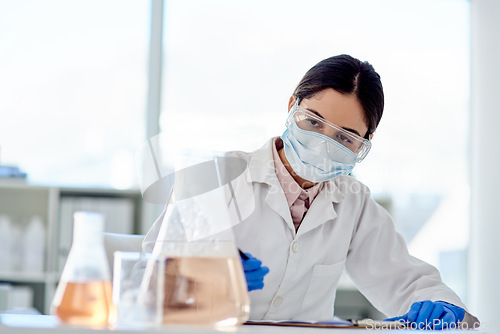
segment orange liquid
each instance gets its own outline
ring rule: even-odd
[[[242,272],[240,260],[236,258],[183,257],[167,259],[165,271],[165,292],[163,324],[185,324],[219,326],[232,326],[240,324],[248,320],[249,312],[249,299],[245,279]]]
[[[115,313],[111,297],[111,282],[107,281],[93,281],[95,282],[75,283],[65,283],[61,282],[60,284],[65,284],[64,291],[60,304],[56,306],[55,315],[64,323],[72,325],[98,328],[102,328],[107,326],[112,317]]]

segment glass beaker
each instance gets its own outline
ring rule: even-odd
[[[95,328],[105,328],[113,319],[115,312],[111,296],[111,282],[110,273],[104,248],[103,239],[104,218],[101,214],[86,212],[75,212],[74,219],[73,242],[58,285],[52,304],[52,313],[58,317],[61,322],[65,324]]]
[[[157,257],[153,258],[147,253],[115,251],[114,255],[113,278],[113,299],[117,312],[116,322],[114,328],[119,329],[125,329],[136,328],[141,329],[160,326],[162,321],[164,293],[163,292],[164,284],[163,279],[165,271],[164,266],[165,260]],[[144,272],[149,269],[149,276],[154,278],[146,282],[143,280]]]

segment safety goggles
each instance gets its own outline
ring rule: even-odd
[[[287,120],[286,124],[287,128],[293,120],[301,130],[313,132],[332,139],[351,151],[357,156],[356,162],[361,162],[366,156],[371,148],[371,144],[370,140],[361,137],[326,120],[322,118],[310,111],[300,106],[296,103],[293,107]]]

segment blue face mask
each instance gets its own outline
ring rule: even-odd
[[[291,121],[286,130],[281,137],[283,141],[285,155],[290,165],[295,173],[302,178],[311,182],[321,182],[329,180],[340,175],[348,175],[354,167],[358,156],[350,150],[336,141],[324,135],[315,132],[303,130],[296,125],[295,121]]]

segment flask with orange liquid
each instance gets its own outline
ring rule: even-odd
[[[63,324],[96,328],[106,328],[112,321],[115,314],[111,296],[111,278],[104,247],[102,234],[104,226],[104,218],[101,214],[86,212],[75,212],[74,220],[73,243],[52,303],[52,313],[56,315]]]
[[[197,325],[228,329],[246,323],[250,314],[250,301],[244,274],[233,231],[233,227],[251,215],[255,207],[253,187],[248,181],[247,161],[234,155],[196,149],[191,150],[182,145],[172,145],[174,138],[162,134],[148,140],[136,155],[141,172],[140,183],[144,200],[165,206],[164,212],[144,241],[144,249],[150,252],[152,261],[146,264],[138,300],[148,300],[142,297],[150,286],[157,287],[161,309],[161,325]],[[164,275],[159,274],[157,263],[163,263]],[[238,203],[246,203],[241,208]]]

